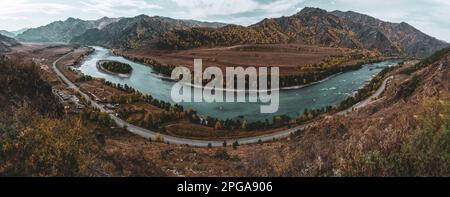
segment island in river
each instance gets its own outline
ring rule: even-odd
[[[130,77],[133,70],[133,68],[128,64],[116,61],[106,60],[98,60],[96,64],[98,69],[103,72],[121,77]]]

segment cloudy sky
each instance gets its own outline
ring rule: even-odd
[[[69,17],[74,17],[82,19],[97,19],[104,16],[113,17],[127,17],[141,14],[166,16],[181,19],[193,19],[207,21],[214,21],[247,25],[257,22],[265,18],[288,16],[299,11],[306,6],[323,8],[329,11],[338,10],[346,11],[351,10],[367,14],[387,21],[396,22],[404,21],[437,38],[450,42],[450,0],[444,0],[82,0],[78,1],[56,0],[0,0],[0,29],[15,30],[25,27],[35,27],[47,24],[56,20],[64,20]]]

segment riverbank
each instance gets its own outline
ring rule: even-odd
[[[241,144],[248,144],[265,142],[285,138],[294,134],[295,133],[313,125],[313,123],[307,123],[303,122],[298,126],[293,126],[290,128],[285,129],[281,129],[272,133],[268,131],[264,132],[257,132],[254,137],[239,137],[238,139],[234,138],[216,138],[212,137],[204,138],[181,136],[174,133],[174,135],[166,135],[151,131],[142,127],[138,127],[123,120],[119,118],[112,114],[110,114],[111,117],[119,126],[127,128],[131,132],[147,138],[151,138],[154,139],[158,136],[169,143],[182,144],[188,144],[194,146],[220,146],[224,144],[224,140],[228,144],[236,143]],[[73,89],[80,91],[80,94],[84,96],[91,104],[102,111],[108,112],[108,110],[104,109],[103,105],[97,103],[84,94],[78,87]],[[77,87],[66,79],[66,84],[67,82],[70,86]],[[314,118],[322,117],[321,114],[316,114]],[[220,140],[218,141],[210,141],[211,139]],[[243,133],[250,134],[247,131]],[[53,67],[56,69],[58,68],[55,66]]]
[[[300,89],[314,85],[328,80],[342,73],[355,70],[361,69],[362,66],[368,64],[372,64],[390,60],[397,60],[401,58],[397,57],[377,57],[363,60],[353,60],[345,61],[332,66],[326,70],[318,72],[313,72],[299,75],[295,75],[295,72],[288,75],[285,74],[280,76],[279,81],[279,89],[273,89],[276,90],[291,90]],[[171,81],[177,81],[170,78],[171,72],[176,66],[174,65],[166,65],[156,60],[149,57],[144,57],[136,56],[132,54],[127,54],[113,49],[113,54],[122,57],[131,61],[145,65],[150,67],[154,70],[152,74],[161,79]],[[249,92],[260,92],[259,90],[232,90],[224,88],[219,89],[219,91],[232,92],[240,92],[244,91]],[[192,84],[184,83],[183,85],[190,87],[197,88],[205,88]],[[323,67],[323,64],[330,64],[328,63],[321,63],[321,65],[317,65],[317,67]],[[188,65],[182,65],[187,67],[192,69],[192,66],[188,66]],[[327,60],[327,62],[332,61],[338,61],[336,60]],[[165,72],[157,72],[160,70]],[[206,81],[203,83],[207,83]],[[266,92],[268,91],[261,91]]]
[[[176,66],[181,65],[186,67],[193,71],[193,59],[203,59],[203,67],[214,66],[218,67],[224,72],[227,67],[261,67],[276,66],[280,68],[280,88],[300,87],[323,80],[338,73],[359,69],[360,65],[385,61],[393,58],[389,57],[380,57],[380,54],[365,50],[347,49],[299,45],[290,44],[286,45],[280,44],[281,45],[253,46],[241,45],[232,47],[204,48],[179,51],[163,51],[165,52],[151,50],[145,51],[134,51],[112,50],[115,55],[123,57],[131,61],[152,67],[154,71],[167,77],[171,76],[171,72]]]

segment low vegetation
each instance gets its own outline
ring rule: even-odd
[[[405,84],[401,86],[399,92],[398,90],[397,96],[398,98],[405,99],[411,96],[419,85],[421,81],[420,77],[416,76],[414,76]]]
[[[380,54],[372,52],[366,52],[362,51],[360,52],[356,52],[352,54],[347,55],[331,56],[323,60],[317,64],[313,64],[309,65],[299,66],[299,70],[303,74],[280,77],[280,87],[288,87],[292,86],[305,85],[319,81],[338,73],[343,72],[360,69],[362,65],[370,63],[376,62]],[[352,61],[358,62],[347,65],[343,64],[347,63]]]
[[[30,103],[31,107],[41,113],[50,115],[53,117],[57,117],[62,115],[62,105],[58,104],[56,97],[52,96],[52,90],[51,86],[40,78],[39,67],[30,62],[20,59],[0,57],[0,109],[6,109],[6,107],[21,106],[24,97],[35,102]]]
[[[75,80],[77,81],[75,82],[85,82],[94,80],[95,79],[91,76],[87,75],[83,75],[81,76]]]
[[[62,107],[52,93],[52,90],[49,84],[41,79],[37,67],[30,62],[12,59],[2,58],[0,61],[0,84],[5,84],[1,88],[0,101],[0,176],[76,176],[89,175],[87,167],[91,165],[95,156],[92,152],[97,148],[93,144],[92,136],[89,135],[90,131],[84,128],[79,125],[77,119],[69,119],[63,118]]]
[[[373,150],[363,154],[355,161],[354,168],[348,172],[348,175],[360,176],[371,174],[375,176],[381,175],[398,176],[449,176],[450,174],[450,144],[450,101],[441,101],[433,99],[429,101],[424,101],[417,110],[417,125],[409,136],[402,142],[398,148],[386,154],[376,150]]]
[[[14,110],[12,118],[8,120],[4,114],[1,115],[0,124],[0,175],[7,176],[86,176],[90,174],[89,166],[93,165],[96,158],[96,143],[95,139],[89,130],[80,125],[77,120],[65,119],[62,120],[42,117],[42,115],[36,113],[26,105]]]
[[[428,66],[441,59],[447,54],[450,52],[450,46],[449,48],[445,48],[438,51],[432,55],[422,60],[418,63],[417,64],[402,71],[401,73],[406,75],[410,75],[415,72],[427,66]]]

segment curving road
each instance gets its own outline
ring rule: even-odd
[[[352,107],[348,109],[337,113],[339,115],[345,115],[353,111],[354,110],[360,109],[370,104],[371,103],[384,92],[389,82],[393,79],[394,79],[394,76],[390,76],[384,80],[382,84],[375,93],[368,98],[356,104]]]
[[[255,144],[261,142],[267,142],[286,138],[297,131],[303,130],[316,124],[312,123],[302,125],[289,129],[273,133],[252,137],[224,140],[216,141],[218,140],[196,140],[165,135],[157,132],[130,124],[111,113],[102,105],[91,99],[88,95],[84,93],[63,74],[56,66],[58,62],[72,53],[71,52],[59,58],[53,62],[53,69],[58,76],[67,84],[68,88],[72,89],[80,94],[85,99],[91,103],[91,106],[109,114],[110,118],[120,127],[126,127],[128,131],[132,133],[148,139],[154,139],[159,134],[163,138],[166,143],[202,147],[206,147],[210,145],[214,147],[222,147],[225,140],[228,146],[237,141],[240,145],[249,144]],[[367,99],[355,105],[350,109],[342,111],[336,114],[344,115],[352,111],[352,109],[358,109],[363,107],[370,103],[375,98],[379,96],[385,89],[389,80],[390,80],[394,77],[390,77],[385,80],[380,88],[376,92],[376,93]]]
[[[62,73],[57,67],[57,63],[61,60],[72,54],[72,51],[59,58],[53,62],[53,69],[55,72],[63,81],[68,87],[79,93],[85,99],[90,102],[91,106],[109,114],[110,118],[120,127],[126,127],[128,131],[132,133],[148,139],[154,139],[159,134],[163,138],[166,143],[175,144],[194,146],[202,147],[206,147],[210,145],[214,147],[218,147],[223,146],[224,141],[226,141],[227,145],[230,145],[237,141],[240,145],[249,144],[255,144],[261,142],[259,141],[266,142],[286,138],[295,132],[299,130],[303,130],[313,125],[313,123],[303,125],[295,127],[290,129],[268,134],[263,135],[259,136],[225,140],[215,141],[217,140],[196,140],[184,138],[177,137],[161,134],[157,132],[130,124],[116,116],[112,113],[108,113],[109,112],[103,105],[98,103],[83,92]]]

